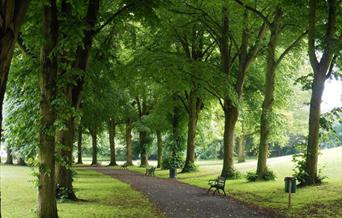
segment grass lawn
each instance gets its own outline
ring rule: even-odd
[[[91,217],[103,218],[120,217],[162,217],[144,195],[134,190],[127,184],[90,170],[77,170],[74,184],[77,196],[83,201],[73,202],[62,202],[58,203],[58,209],[59,217],[64,218],[76,218],[80,217],[84,218]],[[1,165],[1,213],[3,218],[26,218],[35,217],[35,212],[37,193],[33,181],[34,180],[30,168],[26,167],[12,166]]]
[[[234,180],[228,180],[226,187],[226,191],[232,196],[243,201],[267,207],[274,208],[290,216],[299,217],[342,217],[342,147],[322,151],[322,155],[319,156],[319,167],[323,169],[323,175],[329,176],[322,185],[297,189],[297,193],[293,194],[292,203],[292,208],[289,212],[287,209],[287,202],[288,196],[284,191],[284,182],[283,180],[285,176],[291,176],[293,167],[292,156],[287,156],[268,159],[268,167],[274,171],[277,176],[276,181],[262,182],[247,182],[245,178]],[[222,167],[222,161],[198,161],[199,169],[197,172],[183,174],[179,173],[176,178],[182,182],[187,183],[204,188],[208,188],[207,181],[216,177],[220,174]],[[256,160],[250,160],[244,163],[239,163],[234,166],[243,173],[256,170]],[[156,176],[168,178],[168,171],[157,169]],[[145,169],[137,167],[130,167],[130,169],[136,171],[144,173]]]

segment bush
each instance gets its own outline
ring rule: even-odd
[[[247,172],[246,179],[250,182],[254,182],[258,179],[258,175],[254,172]]]
[[[266,181],[268,181],[275,180],[276,178],[276,176],[273,171],[269,170],[268,170],[262,175],[262,179]]]
[[[308,174],[306,171],[306,152],[304,152],[299,154],[293,155],[293,161],[295,164],[295,168],[293,169],[294,173],[293,176],[298,180],[299,184],[299,185],[297,186],[302,187],[308,184]],[[316,179],[315,180],[315,184],[321,184],[324,179],[328,177],[324,176],[323,175],[322,177],[321,172],[323,170],[319,169],[318,175]]]
[[[187,164],[186,163],[182,171],[184,173],[189,172],[193,172],[198,170],[198,166],[194,163],[190,162]]]
[[[228,179],[238,179],[242,177],[240,176],[242,176],[240,172],[235,169],[232,169],[228,171],[223,174],[224,177]]]
[[[275,180],[276,176],[273,171],[269,170],[268,170],[260,177],[258,176],[256,172],[248,172],[246,176],[246,179],[250,182],[254,182],[258,180],[262,180],[266,181]]]
[[[183,158],[181,156],[177,156],[175,157],[171,157],[167,158],[162,161],[162,169],[181,168],[183,168],[184,164],[185,163]]]

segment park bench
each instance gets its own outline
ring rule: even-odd
[[[211,189],[215,189],[215,192],[214,190],[213,195],[215,195],[217,191],[219,193],[221,189],[223,191],[224,195],[226,195],[225,190],[225,186],[226,178],[221,176],[220,175],[217,179],[209,180],[208,183],[210,187],[209,188],[207,192],[209,194],[211,190]]]
[[[156,168],[155,167],[152,167],[148,169],[147,167],[146,170],[145,175],[148,176],[155,176],[155,170]]]

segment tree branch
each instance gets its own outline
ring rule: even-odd
[[[236,2],[247,9],[253,12],[257,15],[264,20],[265,23],[269,26],[271,26],[271,23],[266,16],[261,13],[261,12],[254,8],[250,6],[249,6],[241,1],[239,0],[235,0],[235,2]]]
[[[291,50],[295,47],[308,32],[307,30],[304,32],[295,39],[284,51],[280,56],[276,62],[276,67],[283,59],[290,51]]]

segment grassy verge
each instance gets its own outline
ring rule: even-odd
[[[289,216],[298,217],[342,217],[342,147],[323,151],[319,158],[319,165],[323,170],[323,175],[329,176],[322,185],[297,189],[297,193],[292,195],[292,209],[288,211],[287,206],[288,195],[284,191],[284,177],[292,175],[293,164],[290,156],[271,158],[268,161],[269,168],[274,171],[277,176],[276,181],[262,182],[247,182],[245,178],[234,180],[228,180],[226,187],[226,191],[233,197],[246,202],[266,207],[275,209]],[[197,186],[203,188],[208,188],[207,181],[218,176],[222,168],[222,161],[198,161],[199,169],[197,172],[182,174],[177,174],[177,179],[182,182]],[[245,163],[236,164],[235,167],[243,173],[256,170],[256,161],[249,161]],[[168,171],[157,169],[156,176],[164,178],[168,178]],[[139,172],[144,173],[146,169],[137,167],[132,167],[129,169]]]
[[[107,218],[114,217],[130,217],[134,218],[139,217],[162,217],[144,195],[134,190],[127,184],[90,170],[77,170],[74,184],[77,196],[83,200],[76,202],[64,202],[58,203],[58,207],[59,217],[64,218],[72,218],[103,217]],[[28,167],[8,166],[1,165],[1,212],[3,218],[8,218],[35,217],[36,198],[37,193],[33,183],[33,178],[31,171]]]

